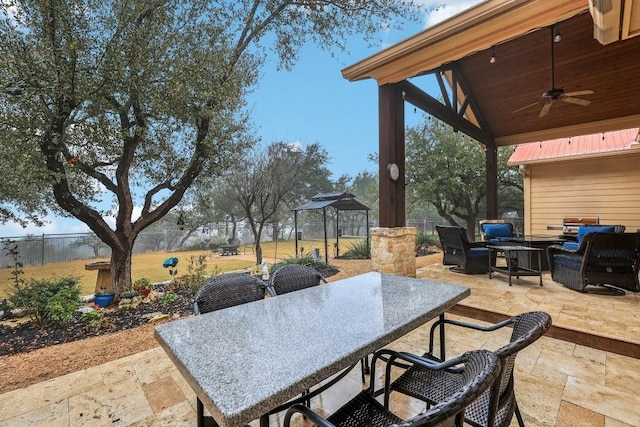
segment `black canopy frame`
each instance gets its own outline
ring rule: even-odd
[[[339,224],[339,211],[352,211],[357,210],[364,211],[366,216],[366,243],[369,248],[369,208],[356,200],[353,194],[347,192],[337,193],[325,193],[317,194],[311,198],[311,200],[294,209],[295,239],[295,243],[296,257],[298,253],[298,242],[299,238],[298,229],[298,212],[305,210],[315,210],[322,209],[323,217],[324,238],[325,260],[328,264],[328,247],[327,224],[327,207],[333,207],[336,211],[336,229],[340,231]],[[338,248],[340,233],[336,232],[336,250]],[[336,256],[340,253],[336,251]]]

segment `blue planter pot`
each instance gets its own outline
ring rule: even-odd
[[[115,296],[116,295],[112,292],[108,293],[96,294],[94,296],[94,303],[100,307],[101,308],[103,308],[108,307],[113,301]]]

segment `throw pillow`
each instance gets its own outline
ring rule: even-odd
[[[582,239],[586,234],[594,232],[615,232],[615,226],[593,226],[583,225],[579,227],[577,234],[577,243],[580,243]]]
[[[497,223],[493,224],[483,224],[484,232],[488,240],[496,238],[505,237],[512,237],[512,231],[511,224],[507,223]]]

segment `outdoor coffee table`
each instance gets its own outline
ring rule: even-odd
[[[506,263],[505,267],[494,265],[491,260],[496,258],[490,255],[489,276],[490,280],[493,272],[504,274],[508,276],[509,286],[512,286],[512,277],[516,276],[517,279],[521,276],[539,276],[539,285],[543,287],[542,278],[542,270],[538,267],[538,269],[525,267],[518,265],[519,254],[526,253],[530,255],[537,253],[538,259],[537,267],[541,265],[541,255],[544,251],[543,249],[534,247],[518,245],[490,245],[486,247],[492,252],[500,252],[504,253]]]
[[[259,418],[261,427],[269,424],[268,414],[335,374],[355,364],[372,353],[443,313],[470,294],[469,288],[464,286],[373,272],[277,296],[159,325],[155,330],[155,336],[170,358],[195,392],[198,406],[204,405],[211,414],[215,425],[226,427],[239,427]]]
[[[518,264],[522,267],[533,269],[535,270],[540,269],[543,271],[548,271],[549,269],[548,261],[546,255],[546,249],[552,245],[560,245],[567,240],[558,236],[542,235],[526,235],[522,236],[516,236],[509,238],[505,238],[501,243],[505,243],[537,248],[543,249],[543,253],[538,263],[538,258],[533,253],[519,252]]]

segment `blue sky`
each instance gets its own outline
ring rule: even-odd
[[[248,99],[252,119],[264,145],[275,141],[283,141],[305,145],[317,142],[328,151],[330,158],[329,168],[334,180],[345,173],[353,177],[365,170],[376,172],[377,166],[367,160],[368,155],[377,152],[378,142],[378,94],[376,81],[372,80],[349,82],[342,77],[341,70],[365,58],[479,2],[481,0],[454,0],[425,16],[423,22],[406,26],[402,32],[381,33],[381,45],[369,48],[356,37],[348,41],[349,54],[334,51],[334,55],[311,44],[304,46],[300,53],[298,62],[291,71],[278,70],[275,60],[268,61],[262,70],[258,86]],[[30,226],[25,229],[14,223],[0,224],[0,237],[13,237],[28,234],[48,234],[82,232],[90,231],[83,222],[51,216],[46,219],[48,223],[43,227]],[[406,125],[414,124],[423,116],[408,111]],[[425,8],[437,6],[438,1],[422,0]]]

